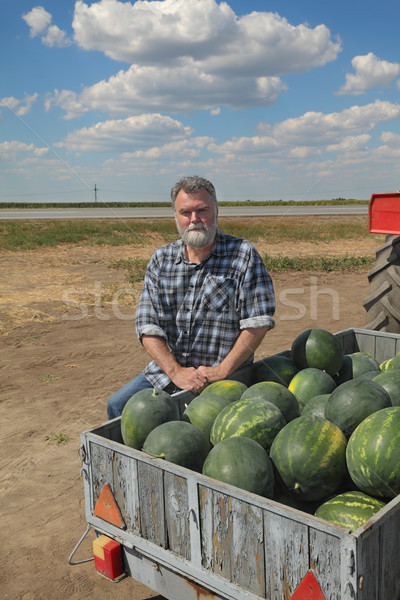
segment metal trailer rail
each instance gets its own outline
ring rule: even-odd
[[[304,512],[223,483],[160,459],[155,459],[122,443],[119,417],[81,435],[82,470],[84,483],[86,521],[99,534],[105,534],[122,545],[124,568],[128,575],[170,600],[198,600],[206,598],[220,600],[280,600],[313,598],[321,600],[400,600],[400,494],[365,524],[353,532]],[[357,351],[367,352],[381,362],[400,350],[400,335],[357,329],[350,329],[336,334],[346,354]],[[118,527],[97,516],[94,511],[102,489],[107,482],[110,486],[124,523]],[[253,370],[261,361],[257,361],[252,367],[238,371],[232,378],[251,384]],[[194,396],[186,391],[174,395],[182,408]]]

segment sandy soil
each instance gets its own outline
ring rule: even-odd
[[[1,445],[2,565],[0,572],[0,587],[3,598],[30,600],[76,600],[89,599],[104,600],[117,593],[119,600],[143,600],[157,597],[156,593],[128,578],[115,585],[98,575],[92,562],[76,566],[68,565],[68,557],[86,527],[84,515],[83,486],[80,476],[79,437],[82,431],[93,428],[106,420],[105,404],[109,395],[143,368],[148,359],[135,338],[133,320],[140,286],[132,287],[127,284],[124,271],[108,268],[112,260],[127,257],[148,257],[159,241],[154,238],[146,249],[129,247],[107,248],[76,248],[67,246],[49,250],[0,254],[1,297],[0,301],[1,337]],[[351,327],[363,327],[365,320],[362,300],[367,294],[367,273],[318,273],[273,275],[277,298],[276,328],[268,334],[257,354],[257,358],[289,348],[295,336],[308,327],[321,327],[334,332]],[[293,254],[374,254],[378,244],[377,235],[365,241],[350,241],[345,245],[298,244],[284,249],[271,245],[258,248],[262,252]],[[91,533],[76,554],[75,561],[91,556]],[[53,436],[69,436],[67,441],[57,444]]]

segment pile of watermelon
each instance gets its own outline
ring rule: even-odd
[[[138,392],[127,403],[121,416],[121,434],[125,444],[147,453],[201,473],[212,478],[297,508],[348,528],[352,531],[364,523],[400,492],[400,353],[380,364],[370,355],[360,352],[345,355],[338,338],[328,331],[314,328],[304,331],[294,339],[290,351],[261,360],[254,368],[254,382],[249,386],[239,381],[225,380],[212,383],[190,402],[181,418],[175,399],[163,391],[149,389]]]

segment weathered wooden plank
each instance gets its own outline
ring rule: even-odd
[[[93,506],[95,506],[103,486],[107,481],[112,487],[113,483],[113,450],[98,444],[90,443],[90,456],[91,462],[92,482]]]
[[[307,572],[309,568],[308,527],[294,520],[265,511],[264,512],[265,567],[266,581],[266,598],[273,600],[285,600],[291,596]]]
[[[137,467],[137,460],[132,457],[117,452],[114,459],[114,476],[113,478],[114,484],[113,488],[114,492],[114,496],[120,510],[126,526],[128,530],[136,534],[140,534],[140,524],[139,517],[140,513],[139,506],[138,480]]]
[[[380,528],[380,550],[378,563],[380,567],[380,572],[379,577],[380,585],[379,596],[375,597],[380,600],[384,600],[391,597],[394,600],[400,600],[400,580],[399,576],[400,568],[399,540],[400,536],[400,510],[397,510],[390,519],[384,521]]]
[[[168,538],[168,548],[177,554],[189,560],[191,559],[190,535],[189,519],[188,490],[187,481],[183,478],[167,472],[164,475],[165,507],[165,513]]]
[[[265,597],[265,567],[263,543],[263,516],[260,508],[223,494],[201,487],[200,492],[200,504],[203,566],[212,572],[219,575],[249,591],[257,594],[261,597]]]
[[[144,462],[138,462],[138,481],[139,503],[139,515],[141,531],[141,535],[148,540],[166,549],[167,543],[164,507],[163,470],[156,465],[148,464]]]
[[[319,584],[326,600],[343,600],[341,588],[341,544],[340,539],[328,534],[310,528],[309,532],[310,566],[316,573]]]

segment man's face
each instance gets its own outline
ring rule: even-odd
[[[213,243],[217,228],[217,212],[214,204],[206,190],[202,190],[193,194],[189,194],[181,189],[176,198],[175,207],[175,218],[178,231],[186,245],[195,248],[203,248]]]

